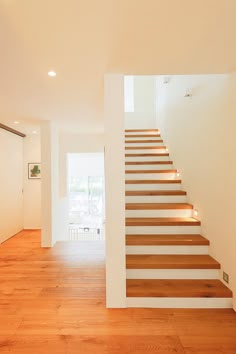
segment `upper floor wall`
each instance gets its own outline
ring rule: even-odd
[[[156,97],[156,80],[155,76],[126,76],[125,79],[125,129],[141,129],[156,128],[156,107],[155,103]],[[128,83],[126,80],[128,77]]]
[[[197,210],[202,223],[203,235],[211,241],[210,254],[220,262],[223,270],[228,274],[230,279],[229,284],[234,293],[234,308],[236,308],[236,279],[235,270],[236,266],[235,255],[236,242],[235,211],[236,190],[235,185],[236,176],[235,157],[236,145],[235,136],[236,122],[235,118],[236,112],[236,73],[226,75],[191,75],[186,76],[178,75],[171,77],[169,83],[164,84],[162,76],[158,79],[157,121],[163,138],[169,149],[171,158],[179,172],[183,181],[184,188],[188,193],[188,200]]]

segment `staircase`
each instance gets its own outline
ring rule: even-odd
[[[161,138],[159,130],[125,130],[125,157],[126,179],[126,244],[127,306],[132,307],[205,308],[232,308],[232,293],[220,280],[220,264],[209,255],[209,241],[201,235],[201,222],[193,217],[193,206],[187,202],[186,192],[181,190],[181,181],[173,164],[170,160],[168,151]]]

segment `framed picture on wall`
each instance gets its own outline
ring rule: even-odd
[[[28,163],[28,179],[40,179],[41,177],[41,163]]]

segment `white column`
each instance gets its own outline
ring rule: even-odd
[[[59,182],[59,141],[57,127],[53,122],[49,121],[43,121],[41,127],[41,147],[42,169],[42,234],[41,243],[42,247],[52,247],[55,243],[57,239],[58,233],[58,224],[60,221],[58,217],[58,204]]]
[[[105,75],[105,99],[104,103],[105,113],[105,172],[106,216],[106,303],[108,308],[119,308],[126,307],[126,275],[125,252],[125,162],[124,139],[124,79],[123,75],[111,74]]]

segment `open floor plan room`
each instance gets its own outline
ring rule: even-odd
[[[236,313],[231,309],[151,309],[145,308],[109,309],[105,308],[105,276],[104,241],[84,242],[58,242],[54,248],[40,248],[40,231],[23,231],[4,243],[0,247],[0,350],[1,354],[9,353],[20,354],[42,354],[52,352],[56,354],[88,354],[99,353],[123,354],[130,353],[139,354],[144,353],[177,354],[216,354],[221,353],[234,354],[236,350]]]

